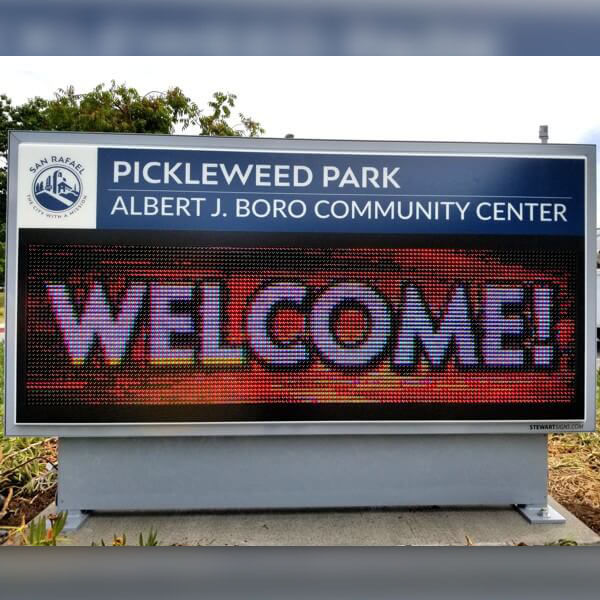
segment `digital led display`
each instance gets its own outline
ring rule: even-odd
[[[455,239],[435,240],[389,236],[204,234],[154,234],[150,243],[138,232],[113,234],[110,240],[96,231],[22,231],[20,291],[26,299],[26,315],[20,332],[26,358],[19,367],[19,411],[24,421],[41,416],[46,420],[126,421],[130,419],[179,421],[278,420],[380,420],[480,418],[514,419],[548,414],[566,418],[582,413],[576,332],[581,325],[580,294],[575,275],[581,248],[547,239],[543,253],[538,240],[514,239],[510,248],[492,240],[458,247]]]

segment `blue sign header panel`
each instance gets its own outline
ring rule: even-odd
[[[97,229],[120,229],[343,233],[459,234],[561,236],[583,236],[585,227],[585,162],[584,158],[462,156],[367,154],[362,155],[280,152],[98,148]]]

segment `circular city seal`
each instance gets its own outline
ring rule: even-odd
[[[80,200],[82,196],[82,184],[78,173],[69,167],[63,165],[59,166],[54,165],[46,168],[40,171],[35,178],[33,182],[33,196],[40,207],[49,212],[54,213],[61,213],[72,209]]]

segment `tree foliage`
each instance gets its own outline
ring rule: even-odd
[[[77,94],[73,86],[58,90],[52,99],[36,97],[20,105],[14,105],[6,95],[0,95],[0,224],[2,241],[4,236],[6,210],[8,133],[9,129],[20,130],[70,131],[169,134],[184,132],[213,136],[243,136],[254,137],[265,133],[260,123],[241,113],[235,113],[236,95],[218,91],[213,94],[206,110],[202,110],[178,86],[164,91],[152,91],[142,95],[137,89],[113,82],[108,86],[101,84],[89,92]],[[1,277],[4,270],[4,247],[1,251]]]

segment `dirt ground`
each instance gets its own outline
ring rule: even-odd
[[[548,439],[549,491],[554,498],[600,535],[600,406],[597,412],[597,432],[591,433],[550,435]]]
[[[0,520],[0,527],[9,527],[21,525],[24,516],[25,522],[29,522],[34,518],[56,499],[56,485],[51,488],[39,494],[32,500],[22,497],[17,498],[12,501],[10,505],[10,510],[7,514],[4,519]]]
[[[566,502],[562,505],[591,529],[600,535],[600,509],[591,507],[584,504],[574,504]]]

